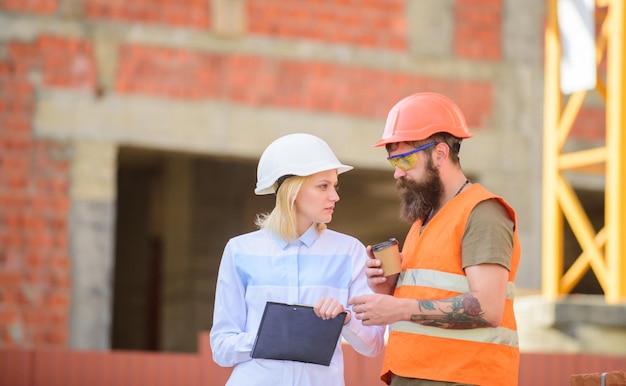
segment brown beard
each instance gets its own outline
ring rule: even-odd
[[[440,202],[443,192],[443,184],[440,177],[438,169],[434,166],[431,159],[427,159],[426,171],[424,181],[418,182],[402,177],[397,180],[397,187],[400,193],[401,204],[400,209],[400,219],[407,222],[412,223],[419,219],[425,221],[429,216],[431,212]]]

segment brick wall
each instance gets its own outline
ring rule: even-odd
[[[476,60],[488,60],[497,61],[501,59],[502,0],[456,0],[455,17],[455,52],[458,57]]]
[[[209,9],[210,1],[204,0],[179,0],[175,1],[161,0],[84,0],[84,11],[86,19],[99,20],[114,20],[123,22],[150,23],[189,28],[208,28],[210,24],[210,14]]]
[[[436,90],[452,97],[466,113],[466,119],[471,126],[481,127],[492,110],[492,86],[489,82],[439,79],[328,63],[302,62],[252,56],[214,54],[165,48],[126,45],[121,50],[116,90],[121,94],[147,94],[179,99],[222,98],[242,104],[308,110],[329,113],[349,114],[366,117],[385,118],[389,108],[403,95],[407,95],[416,90]]]
[[[0,10],[5,10],[10,11],[36,14],[41,15],[50,15],[55,13],[58,9],[60,0],[0,0]]]
[[[297,38],[311,39],[337,43],[393,50],[405,50],[407,46],[407,29],[405,15],[406,0],[328,0],[324,1],[310,0],[304,0],[296,2],[287,2],[279,0],[252,0],[247,2],[249,29],[250,33],[290,39]]]
[[[6,46],[6,56],[0,62],[0,284],[0,346],[42,347],[66,345],[68,336],[68,313],[70,305],[70,268],[68,248],[68,166],[69,156],[67,146],[61,142],[37,139],[31,130],[35,103],[35,83],[39,77],[44,86],[80,86],[85,84],[84,68],[74,71],[71,66],[81,54],[80,44],[58,39],[42,38],[33,43],[11,42]],[[36,2],[26,2],[32,12],[40,9]]]

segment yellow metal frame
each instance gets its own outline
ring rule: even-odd
[[[596,90],[605,101],[606,111],[606,141],[604,147],[568,153],[563,153],[563,147],[586,96],[586,91],[572,93],[566,100],[560,90],[560,70],[561,44],[559,34],[557,12],[557,0],[548,0],[548,17],[545,35],[544,144],[543,152],[542,291],[545,298],[556,299],[570,292],[591,267],[603,290],[607,304],[626,302],[626,126],[624,122],[626,93],[624,58],[626,48],[624,23],[626,19],[624,0],[596,0],[596,7],[607,7],[608,12],[596,41],[596,63],[598,68],[605,54],[607,59],[606,82],[598,75]],[[574,190],[563,174],[564,171],[591,171],[605,174],[605,224],[599,232],[595,231]],[[564,273],[563,256],[563,220],[567,220],[583,251],[569,269]]]

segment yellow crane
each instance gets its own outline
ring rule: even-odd
[[[626,301],[626,134],[625,109],[626,91],[625,68],[626,36],[625,31],[626,9],[624,0],[595,0],[595,7],[606,9],[606,16],[601,22],[601,27],[596,37],[596,91],[604,101],[606,116],[606,137],[604,146],[575,152],[564,152],[564,146],[574,122],[587,96],[587,91],[577,91],[565,97],[560,88],[562,43],[559,33],[557,0],[548,0],[548,16],[545,34],[544,138],[543,150],[542,291],[544,297],[554,300],[570,292],[588,270],[592,270],[603,290],[606,304],[616,304]],[[605,175],[605,207],[604,226],[596,233],[574,190],[566,178],[564,171],[596,170]],[[568,223],[583,251],[565,272],[563,253],[563,239],[564,219]],[[606,55],[606,78],[602,79],[599,68]]]

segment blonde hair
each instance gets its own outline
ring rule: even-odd
[[[310,176],[303,177],[301,176],[292,176],[283,181],[276,193],[276,203],[274,209],[269,213],[264,213],[258,214],[255,223],[261,229],[266,229],[271,231],[284,240],[289,241],[296,240],[299,236],[297,229],[297,215],[295,205],[296,198],[304,183]],[[319,233],[326,228],[326,224],[322,223],[315,223],[316,229]],[[273,187],[278,188],[277,183]]]

